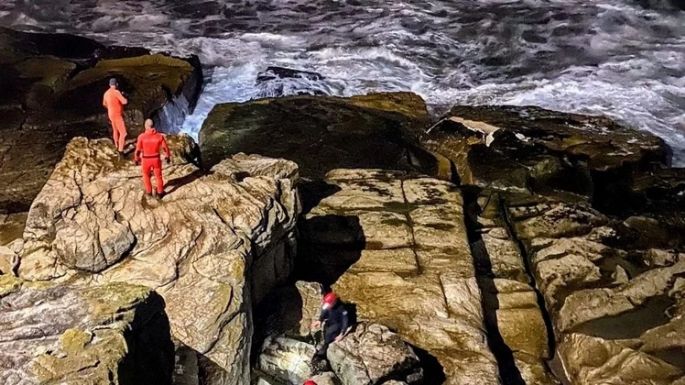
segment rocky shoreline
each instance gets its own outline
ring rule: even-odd
[[[648,385],[685,384],[685,170],[670,167],[670,150],[661,139],[602,118],[555,112],[534,107],[456,106],[433,128],[424,101],[409,92],[350,97],[296,96],[217,105],[204,123],[198,144],[185,135],[168,135],[174,162],[165,168],[167,195],[159,201],[143,196],[137,167],[112,147],[98,93],[112,74],[120,76],[132,102],[126,117],[132,139],[144,116],[155,116],[167,133],[193,107],[201,86],[197,60],[176,58],[132,48],[106,47],[89,40],[65,35],[35,35],[0,29],[1,109],[4,113],[0,155],[0,384],[68,383],[81,384],[274,385],[299,384],[315,370],[310,361],[317,335],[309,326],[320,308],[319,284],[329,285],[356,310],[359,326],[328,351],[328,366],[316,377],[320,384],[643,384]]]

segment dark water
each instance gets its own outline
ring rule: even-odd
[[[102,41],[141,46],[183,54],[196,53],[205,64],[208,83],[195,114],[186,120],[183,130],[196,134],[209,109],[218,102],[241,101],[277,93],[317,92],[336,95],[353,95],[375,90],[411,90],[423,96],[437,113],[454,103],[481,104],[491,103],[528,104],[568,111],[606,114],[639,128],[658,134],[676,149],[677,164],[685,165],[685,13],[672,4],[683,5],[681,0],[525,0],[521,1],[423,0],[276,0],[266,1],[196,0],[174,1],[148,0],[1,0],[0,5],[0,24],[26,30],[70,32],[90,36]],[[255,84],[257,74],[272,64],[321,73],[324,78],[286,81],[275,87]]]

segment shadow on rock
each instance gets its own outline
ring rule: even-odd
[[[312,211],[324,199],[340,191],[340,187],[321,180],[316,180],[303,183],[300,187],[300,194],[303,206],[302,218],[299,223],[300,241],[295,269],[296,273],[296,279],[318,282],[325,288],[330,286],[356,262],[360,259],[362,250],[366,248],[366,239],[358,216],[346,215],[309,215]]]
[[[170,194],[177,190],[185,185],[187,185],[204,176],[211,175],[211,173],[206,173],[202,170],[198,169],[189,174],[171,180],[166,183],[167,194]]]
[[[171,336],[169,319],[166,312],[153,312],[140,311],[135,313],[131,328],[124,333],[128,344],[128,352],[118,371],[119,385],[150,384],[171,384],[174,364],[174,347]],[[157,292],[152,292],[147,300],[145,308],[154,309],[166,307],[164,299]],[[142,330],[149,332],[140,332]]]
[[[515,360],[514,353],[504,339],[498,328],[497,311],[500,307],[497,288],[494,279],[493,264],[479,232],[480,226],[476,218],[480,210],[477,203],[478,191],[473,189],[464,191],[465,215],[469,240],[476,270],[477,283],[481,293],[481,306],[487,331],[488,344],[497,361],[501,379],[504,384],[513,385],[526,385]]]
[[[361,258],[361,253],[365,249],[366,241],[360,222],[359,217],[340,215],[324,215],[302,220],[299,229],[302,236],[295,268],[298,279],[318,282],[325,286],[329,286],[336,282],[350,267]]]

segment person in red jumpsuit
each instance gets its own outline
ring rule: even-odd
[[[142,157],[142,176],[146,194],[152,196],[152,186],[149,173],[153,172],[156,180],[156,192],[158,197],[162,198],[164,194],[164,182],[162,176],[162,170],[161,153],[163,150],[167,163],[170,163],[171,155],[165,139],[164,135],[156,131],[150,118],[145,121],[145,132],[138,136],[134,158],[136,164],[140,163]]]
[[[108,116],[112,126],[113,134],[113,139],[114,145],[121,154],[124,151],[125,141],[127,133],[123,117],[123,106],[128,104],[128,101],[118,89],[118,81],[113,77],[109,82],[109,89],[103,94],[103,106],[108,110]]]
[[[303,385],[317,385],[316,382],[315,382],[312,380],[308,380],[306,381],[305,381]]]

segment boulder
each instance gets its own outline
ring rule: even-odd
[[[274,287],[288,279],[293,265],[295,240],[293,231],[300,207],[295,185],[298,173],[296,165],[290,161],[238,154],[218,164],[207,174],[177,155],[173,164],[164,168],[167,195],[161,200],[144,197],[138,167],[129,160],[120,158],[107,139],[93,140],[77,138],[69,143],[65,155],[34,202],[29,212],[17,272],[23,279],[67,282],[84,286],[120,282],[138,284],[153,288],[165,299],[173,336],[183,344],[198,353],[200,371],[206,375],[208,384],[246,384],[249,380],[249,356],[252,334],[252,306],[257,303]],[[192,147],[187,138],[169,138],[177,153]]]
[[[177,124],[192,108],[201,84],[200,69],[196,59],[181,59],[159,54],[151,55],[145,50],[106,47],[89,39],[61,34],[36,34],[0,29],[0,69],[4,75],[0,78],[0,107],[3,117],[0,127],[0,179],[6,187],[0,190],[0,213],[25,212],[48,178],[56,163],[62,158],[66,144],[75,136],[85,136],[90,138],[110,137],[110,126],[102,102],[102,95],[108,87],[108,79],[115,75],[120,81],[120,88],[129,96],[129,103],[124,113],[130,140],[142,130],[143,118],[156,116],[160,128],[168,129]]]
[[[321,80],[325,78],[319,73],[309,71],[305,71],[275,66],[268,66],[267,69],[257,75],[257,83],[259,83],[277,79],[300,78],[310,80]]]
[[[200,132],[200,144],[204,158],[210,166],[236,152],[257,153],[267,156],[288,158],[296,162],[303,177],[321,178],[331,169],[345,167],[395,168],[408,166],[405,144],[402,139],[405,132],[413,132],[422,127],[427,119],[427,111],[424,101],[416,95],[408,93],[385,93],[347,98],[296,96],[216,105],[209,115]]]
[[[359,319],[386,325],[403,339],[434,357],[440,363],[426,368],[425,378],[450,384],[499,383],[497,363],[487,344],[481,305],[481,293],[477,284],[464,221],[462,194],[453,184],[428,177],[397,171],[358,169],[338,169],[330,171],[322,184],[314,207],[310,209],[299,226],[301,234],[298,271],[304,278],[332,285],[342,299],[355,306]]]
[[[290,384],[301,384],[309,378],[314,371],[311,360],[316,351],[314,345],[287,337],[283,336],[269,336],[265,341],[261,348],[256,366],[258,370],[284,382]]]
[[[279,97],[287,95],[329,95],[335,92],[334,84],[326,82],[324,76],[316,72],[306,71],[274,66],[269,66],[267,69],[257,74],[256,83],[259,97]]]
[[[411,383],[422,383],[423,375],[419,360],[412,348],[408,345],[397,335],[382,325],[361,323],[357,325],[354,331],[346,336],[339,342],[331,344],[327,353],[327,357],[333,369],[344,385],[364,385],[387,384],[386,380],[401,380]]]
[[[493,106],[456,106],[446,116],[445,122],[419,138],[421,143],[430,151],[439,156],[448,158],[454,165],[461,183],[510,191],[522,191],[543,194],[571,194],[584,196],[608,209],[621,210],[632,204],[630,200],[618,202],[611,197],[629,192],[633,173],[670,164],[670,150],[662,139],[648,133],[639,131],[617,124],[608,118],[556,112],[536,107]]]
[[[80,384],[120,384],[143,383],[170,384],[173,365],[173,347],[169,331],[169,322],[164,311],[164,302],[160,296],[145,287],[118,283],[101,286],[79,287],[26,282],[12,277],[0,276],[0,375],[0,383],[7,385],[59,383]]]

